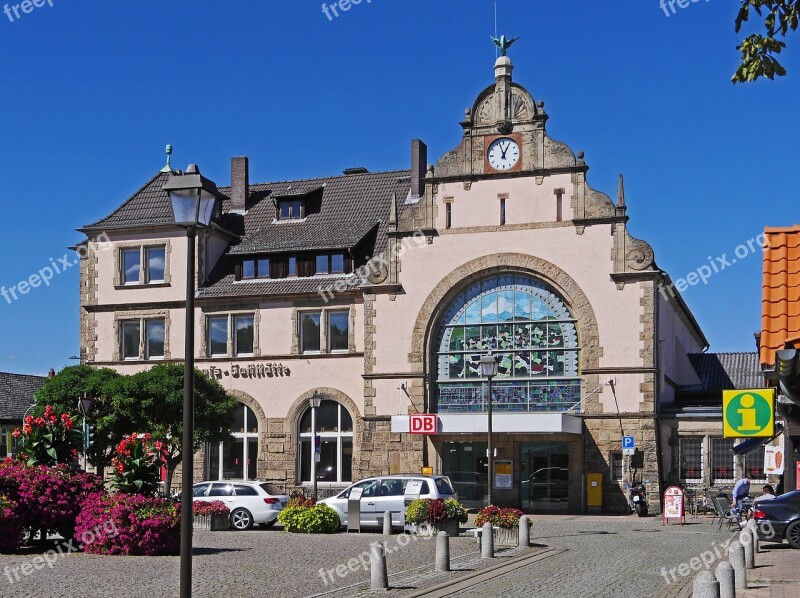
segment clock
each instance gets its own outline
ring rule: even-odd
[[[488,148],[487,157],[487,161],[492,168],[499,171],[506,171],[511,169],[519,162],[520,156],[520,149],[518,143],[513,139],[506,137],[502,137],[493,141]]]

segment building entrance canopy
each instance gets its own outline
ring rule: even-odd
[[[493,432],[500,433],[563,433],[581,435],[583,430],[581,417],[574,415],[559,413],[516,413],[512,414],[493,414]],[[438,414],[437,419],[437,434],[487,433],[487,414]],[[392,433],[409,433],[410,427],[410,417],[406,415],[392,416]]]

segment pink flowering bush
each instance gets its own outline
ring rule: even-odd
[[[209,502],[201,501],[195,501],[193,504],[193,515],[200,516],[229,515],[230,509],[221,501],[213,501]]]
[[[501,508],[491,505],[480,510],[475,519],[475,525],[480,528],[487,522],[491,523],[494,528],[511,528],[519,526],[519,521],[523,514],[519,509],[511,508]]]
[[[0,494],[0,553],[5,552],[14,552],[22,545],[23,537],[24,527],[17,513],[17,503],[4,495]]]
[[[76,520],[83,501],[90,494],[103,489],[102,479],[95,475],[73,470],[66,465],[48,466],[29,466],[22,462],[6,458],[0,465],[0,494],[4,494],[15,503],[15,514],[22,526],[31,530],[43,529],[57,532],[66,539],[72,538]]]
[[[84,552],[93,554],[158,556],[179,554],[180,544],[180,518],[178,505],[167,499],[128,494],[108,494],[100,492],[91,495],[84,501],[82,509],[77,518],[75,537],[80,539]]]

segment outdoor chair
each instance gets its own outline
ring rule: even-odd
[[[719,508],[720,518],[718,529],[721,529],[722,523],[727,523],[729,530],[735,522],[739,530],[742,530],[741,520],[743,515],[739,510],[732,506],[727,497],[723,496],[719,496],[714,498]]]

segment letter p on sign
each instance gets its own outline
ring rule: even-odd
[[[433,414],[421,414],[417,415],[410,415],[410,434],[424,434],[431,435],[437,433],[437,415]]]

